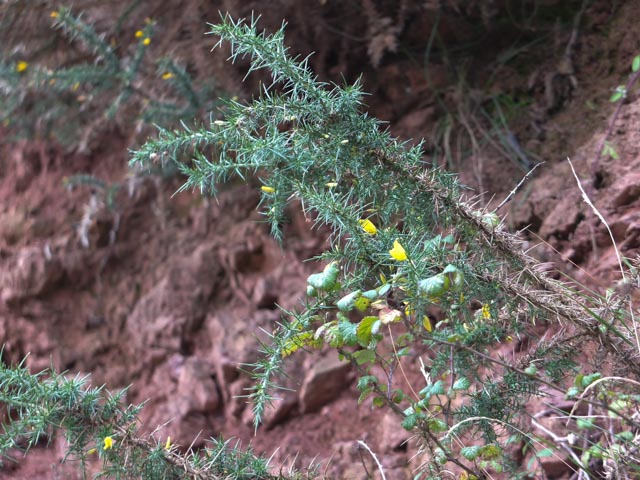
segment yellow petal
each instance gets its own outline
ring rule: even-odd
[[[172,78],[174,77],[173,73],[169,72],[165,72],[164,74],[163,72],[162,78],[163,80],[167,80]]]
[[[326,183],[326,185],[328,188],[333,188],[337,187],[338,183],[336,182],[330,182]]]
[[[265,193],[273,193],[275,192],[275,188],[271,187],[272,186],[263,185],[261,188],[261,190]]]
[[[489,304],[484,304],[482,307],[482,318],[486,320],[491,319],[491,314]]]
[[[18,61],[16,65],[16,71],[20,73],[25,71],[28,67],[28,62],[24,61]]]
[[[105,451],[111,449],[113,446],[113,440],[111,436],[108,436],[104,438],[104,444],[103,448]]]
[[[141,30],[139,30],[135,32],[135,37],[138,38],[142,38],[144,36],[144,32]]]
[[[165,445],[165,450],[170,450],[171,446],[171,438],[172,437],[168,436]]]
[[[87,451],[87,454],[92,455],[90,454],[95,454],[97,452],[96,448],[92,448]]]
[[[389,252],[390,256],[394,259],[398,261],[404,261],[408,258],[405,250],[397,238],[394,242],[393,247]]]
[[[142,43],[143,43],[143,45],[147,46],[151,43],[151,39],[148,37],[144,39]]]
[[[371,235],[375,235],[377,233],[377,229],[375,225],[368,219],[363,219],[359,220],[360,225],[365,232]]]
[[[427,332],[431,333],[433,329],[431,322],[428,316],[424,314],[423,319],[423,326]]]
[[[56,11],[54,11],[50,13],[50,17],[53,18],[57,18],[59,17],[59,13]]]

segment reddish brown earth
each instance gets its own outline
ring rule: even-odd
[[[258,343],[280,318],[276,305],[293,309],[303,297],[306,277],[315,267],[302,261],[322,251],[325,244],[324,232],[312,231],[304,216],[293,207],[283,246],[271,239],[255,208],[258,198],[256,184],[225,186],[216,201],[191,193],[174,194],[183,179],[132,175],[126,165],[130,136],[115,129],[90,153],[67,152],[42,140],[5,143],[0,161],[0,337],[6,362],[17,362],[28,354],[27,365],[35,372],[52,365],[73,375],[91,373],[91,383],[116,389],[132,385],[126,401],[147,402],[141,418],[147,430],[171,421],[154,434],[161,440],[170,435],[175,444],[200,446],[210,436],[234,437],[270,455],[274,465],[317,465],[331,477],[361,479],[374,470],[371,458],[356,447],[363,439],[381,458],[388,478],[409,478],[420,457],[408,464],[417,449],[393,417],[357,404],[353,373],[329,352],[296,356],[289,366],[288,388],[255,436],[251,424],[250,409],[240,397],[252,383],[237,365],[257,360]],[[501,65],[493,87],[513,96],[529,91],[526,82],[531,79],[532,104],[521,110],[512,127],[524,148],[545,162],[502,211],[509,226],[523,232],[537,256],[584,284],[601,291],[617,282],[616,261],[606,229],[584,203],[565,158],[570,156],[594,204],[605,217],[624,256],[635,258],[640,247],[640,106],[636,92],[631,92],[609,137],[620,158],[597,158],[613,107],[608,101],[612,88],[626,82],[632,57],[640,52],[640,3],[622,2],[615,8],[600,0],[588,7],[573,58],[577,86],[551,109],[542,79],[556,67],[571,30],[560,30],[530,55],[539,74],[526,76],[509,64]],[[372,43],[352,44],[351,33],[331,34],[339,10],[329,2],[315,2],[305,18],[294,8],[265,13],[265,25],[277,25],[285,13],[291,25],[289,41],[298,51],[319,51],[312,63],[322,78],[336,79],[342,72],[349,80],[362,70],[371,114],[389,121],[393,133],[403,138],[428,138],[426,147],[439,164],[452,166],[482,200],[496,207],[525,173],[499,149],[483,142],[469,154],[455,149],[473,144],[462,120],[451,133],[452,160],[445,159],[442,138],[434,134],[444,114],[432,94],[439,91],[456,119],[484,122],[474,103],[487,92],[471,90],[463,95],[454,75],[438,57],[428,71],[412,57]],[[1,478],[73,478],[73,465],[61,465],[62,440],[53,439],[54,449],[37,448],[25,459],[4,467]],[[91,217],[86,216],[93,194],[86,188],[64,189],[64,177],[87,172],[107,182],[121,184],[113,211],[98,202]],[[406,22],[401,40],[408,46],[424,37],[434,17]],[[224,67],[217,56],[212,62],[228,90],[243,93],[236,82],[246,66]],[[462,41],[469,34],[466,19],[441,25],[446,42]],[[548,465],[548,478],[569,478],[568,470],[562,465]],[[416,357],[404,367],[418,381]],[[85,245],[78,230],[85,215]],[[345,27],[358,27],[352,11]],[[197,8],[193,8],[212,22],[216,17]],[[246,13],[246,7],[229,6],[237,13]],[[241,88],[250,93],[256,79]],[[542,133],[530,126],[538,120]]]

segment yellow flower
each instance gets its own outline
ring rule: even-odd
[[[262,192],[270,194],[275,192],[275,188],[271,187],[272,186],[263,185],[261,188]]]
[[[162,79],[164,80],[168,80],[174,77],[173,73],[169,72],[166,72],[162,74]]]
[[[111,449],[113,446],[113,440],[111,436],[108,436],[104,438],[104,443],[103,450],[106,450],[104,451]]]
[[[172,437],[168,436],[165,445],[165,450],[170,450],[171,446],[171,438]]]
[[[151,39],[148,37],[144,39],[142,43],[143,43],[143,45],[147,46],[151,43]]]
[[[398,239],[397,238],[394,242],[393,247],[389,252],[390,256],[394,259],[398,261],[406,261],[408,257],[407,256],[406,252],[402,245],[400,243]]]
[[[142,38],[144,36],[144,32],[141,30],[139,30],[135,32],[135,37],[138,38]]]
[[[24,61],[18,61],[16,65],[16,71],[20,73],[25,71],[28,67],[28,62]]]
[[[365,232],[371,235],[376,235],[377,231],[377,229],[375,225],[368,219],[363,219],[359,220],[360,225]]]
[[[432,324],[428,316],[424,314],[423,319],[423,326],[427,332],[431,333],[433,329]]]
[[[482,318],[486,320],[491,319],[491,314],[489,304],[484,304],[482,307]]]
[[[59,12],[55,11],[54,11],[50,13],[50,17],[53,18],[58,18],[59,16]]]

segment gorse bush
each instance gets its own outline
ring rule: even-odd
[[[61,7],[47,13],[50,27],[61,32],[66,42],[62,54],[51,55],[57,63],[39,62],[38,52],[52,49],[51,32],[26,50],[35,58],[18,54],[25,48],[4,49],[0,64],[0,120],[13,131],[26,136],[51,136],[60,143],[86,149],[92,137],[105,128],[115,123],[131,126],[137,122],[137,131],[141,126],[154,124],[167,126],[182,121],[190,121],[215,106],[212,85],[197,86],[185,68],[169,57],[153,58],[149,51],[153,42],[154,22],[148,18],[129,39],[114,32],[98,32],[91,23],[85,22],[82,15],[75,15],[69,7]],[[42,22],[30,18],[35,15],[42,15],[44,10],[9,1],[3,8],[2,30],[11,31]]]
[[[272,35],[257,32],[255,21],[247,23],[226,17],[209,32],[230,43],[232,61],[245,56],[251,59],[251,70],[268,69],[274,81],[250,104],[230,102],[225,117],[199,129],[163,130],[134,154],[133,165],[161,158],[179,162],[187,180],[182,188],[215,194],[217,184],[236,176],[256,175],[262,182],[262,211],[275,237],[280,239],[288,203],[299,198],[308,217],[331,228],[331,248],[318,258],[327,262],[323,270],[309,277],[306,304],[298,311],[284,312],[282,324],[272,333],[273,344],[265,347],[263,359],[252,366],[256,384],[252,393],[256,426],[260,421],[285,358],[302,350],[331,346],[359,372],[360,402],[370,395],[374,406],[390,408],[399,415],[399,424],[420,438],[426,457],[418,476],[438,478],[453,467],[470,479],[505,472],[513,479],[537,473],[541,466],[535,462],[524,468],[516,461],[515,451],[530,450],[540,456],[549,455],[548,445],[533,431],[526,404],[533,397],[560,393],[579,398],[601,414],[615,414],[629,434],[638,422],[630,415],[639,397],[626,395],[620,385],[606,393],[592,385],[603,375],[599,372],[578,372],[575,357],[588,342],[598,342],[602,355],[625,367],[624,375],[636,378],[640,370],[635,326],[629,300],[611,293],[605,298],[583,295],[541,273],[535,261],[524,254],[516,237],[503,230],[495,212],[477,211],[461,200],[461,188],[456,177],[425,162],[420,144],[412,148],[391,137],[378,121],[361,112],[363,93],[358,84],[342,87],[323,84],[316,79],[305,62],[287,56],[282,29]],[[575,467],[591,475],[603,466],[605,454],[595,464],[587,452],[595,444],[601,453],[615,446],[617,452],[632,455],[614,436],[602,434],[595,441],[579,431],[575,435],[585,440],[582,457],[574,454]],[[423,384],[402,389],[398,380],[403,360],[426,350]],[[500,343],[514,343],[535,338],[511,359],[498,358],[493,352]],[[563,325],[556,334],[537,339],[540,325]],[[625,409],[612,408],[613,399],[624,399]]]
[[[541,458],[564,455],[583,477],[638,475],[638,386],[640,348],[631,300],[612,291],[603,297],[584,293],[548,277],[523,251],[517,237],[505,231],[496,212],[478,210],[461,199],[462,188],[455,175],[436,168],[425,159],[420,145],[412,147],[392,137],[379,122],[363,113],[363,93],[359,84],[339,86],[319,82],[304,61],[290,57],[284,44],[284,27],[270,36],[257,30],[256,22],[235,21],[226,16],[209,31],[231,46],[231,60],[249,57],[252,70],[267,69],[273,80],[253,102],[226,101],[225,115],[204,126],[164,130],[133,153],[132,166],[176,163],[187,179],[183,187],[215,195],[217,185],[234,177],[256,176],[262,183],[260,208],[275,238],[280,239],[291,201],[300,200],[306,216],[318,225],[330,227],[330,247],[318,259],[325,263],[307,279],[307,295],[299,310],[285,311],[259,361],[249,367],[256,382],[250,395],[257,429],[288,358],[316,348],[334,348],[358,373],[359,401],[397,413],[399,427],[412,432],[422,448],[415,478],[447,478],[452,471],[459,478],[526,478],[542,476]],[[78,417],[65,413],[37,420],[41,428],[87,428],[73,453],[81,458],[91,441],[105,459],[104,475],[151,478],[228,475],[234,478],[268,478],[266,462],[235,452],[230,453],[231,465],[220,471],[227,451],[217,443],[220,452],[182,458],[158,445],[132,442],[137,455],[126,456],[124,449],[132,419],[120,410],[97,415],[89,411]],[[525,407],[532,398],[560,394],[587,408],[587,414],[554,412],[576,425],[569,436],[548,442]],[[615,371],[579,371],[576,357],[587,343],[598,351],[599,360],[617,365]],[[6,438],[32,438],[23,419],[32,415],[21,409]],[[12,369],[6,369],[4,403],[21,405]],[[54,396],[71,410],[79,407],[89,393],[79,390],[71,396]],[[55,374],[51,380],[30,380],[34,398],[49,398],[39,385],[60,385]],[[503,358],[495,352],[500,345],[512,346],[513,356]],[[633,264],[627,282],[638,282]],[[412,371],[422,361],[420,382]],[[243,474],[238,462],[248,462],[249,473]],[[539,332],[546,327],[554,333],[539,338]],[[522,464],[522,454],[530,454],[530,462]],[[179,460],[190,468],[174,468]]]

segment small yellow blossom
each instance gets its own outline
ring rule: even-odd
[[[144,32],[141,30],[139,30],[135,32],[135,37],[138,38],[142,38],[144,36]]]
[[[505,341],[510,342],[514,341],[513,340],[513,337],[511,335],[507,335],[505,338]]]
[[[398,239],[397,238],[394,242],[393,247],[389,252],[390,256],[394,259],[398,261],[406,261],[408,257],[407,256],[406,252],[402,245],[400,243]]]
[[[484,304],[482,307],[482,318],[486,320],[491,319],[491,314],[489,304]]]
[[[272,186],[263,185],[261,188],[262,192],[270,194],[275,192],[275,188],[271,187]]]
[[[151,39],[148,37],[144,39],[142,43],[143,43],[143,45],[147,46],[151,43]]]
[[[170,450],[171,446],[171,438],[172,437],[168,436],[165,445],[165,450]]]
[[[338,183],[336,182],[328,182],[327,184],[326,182],[326,187],[331,188],[333,188],[337,187]]]
[[[360,225],[364,231],[370,235],[376,235],[377,233],[377,229],[375,225],[368,219],[363,219],[359,220]]]
[[[96,448],[92,448],[86,452],[88,453],[86,454],[90,455],[95,454],[97,452]]]
[[[55,19],[59,17],[59,12],[55,11],[54,11],[50,13],[50,17]]]
[[[25,61],[18,61],[16,65],[16,71],[20,73],[25,71],[26,70],[27,70],[29,64]]]
[[[162,74],[162,79],[164,80],[168,80],[174,77],[174,74],[171,72],[166,72]]]
[[[104,438],[104,443],[103,450],[106,450],[104,451],[111,449],[113,446],[113,440],[111,436],[108,436]]]

